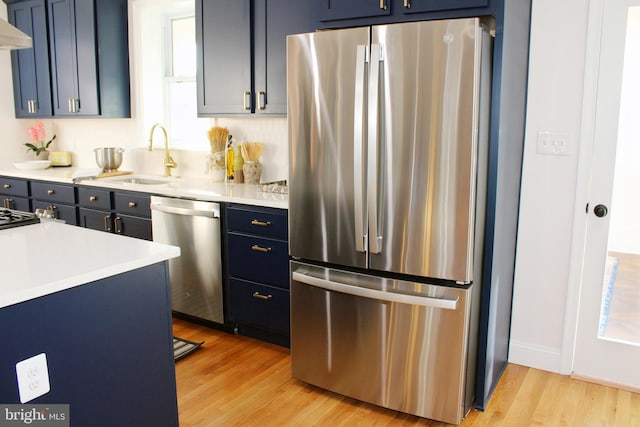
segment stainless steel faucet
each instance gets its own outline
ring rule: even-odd
[[[174,161],[169,152],[168,141],[168,135],[166,129],[159,123],[157,123],[152,126],[150,133],[148,151],[152,151],[153,147],[153,138],[155,129],[158,127],[161,129],[164,135],[165,157],[164,161],[165,171],[165,176],[171,177],[171,169],[176,168],[178,164]]]

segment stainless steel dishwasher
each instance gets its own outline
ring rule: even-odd
[[[169,269],[172,305],[173,311],[222,324],[224,323],[222,285],[220,223],[220,207],[218,203],[166,197],[152,196],[151,201],[153,241],[181,247],[181,256],[169,261]]]

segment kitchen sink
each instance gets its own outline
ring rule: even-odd
[[[111,182],[121,184],[142,185],[157,185],[166,184],[171,182],[172,178],[166,177],[152,177],[144,176],[130,175],[126,176],[107,178],[103,180]]]
[[[164,184],[168,182],[168,181],[156,179],[140,178],[122,178],[118,179],[114,179],[110,181],[117,182],[127,184],[150,185],[155,185]]]

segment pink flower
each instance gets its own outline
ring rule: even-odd
[[[41,122],[37,122],[34,126],[30,127],[28,130],[30,137],[33,142],[40,142],[44,140],[45,136],[45,131],[44,126]]]

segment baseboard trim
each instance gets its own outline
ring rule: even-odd
[[[511,340],[510,344],[508,361],[511,363],[565,375],[568,375],[572,372],[562,372],[562,354],[561,349],[557,348],[534,345]]]
[[[577,380],[583,381],[608,387],[614,388],[625,391],[636,393],[640,393],[640,387],[636,387],[616,382],[593,377],[590,377],[586,375],[571,373],[570,378]]]

